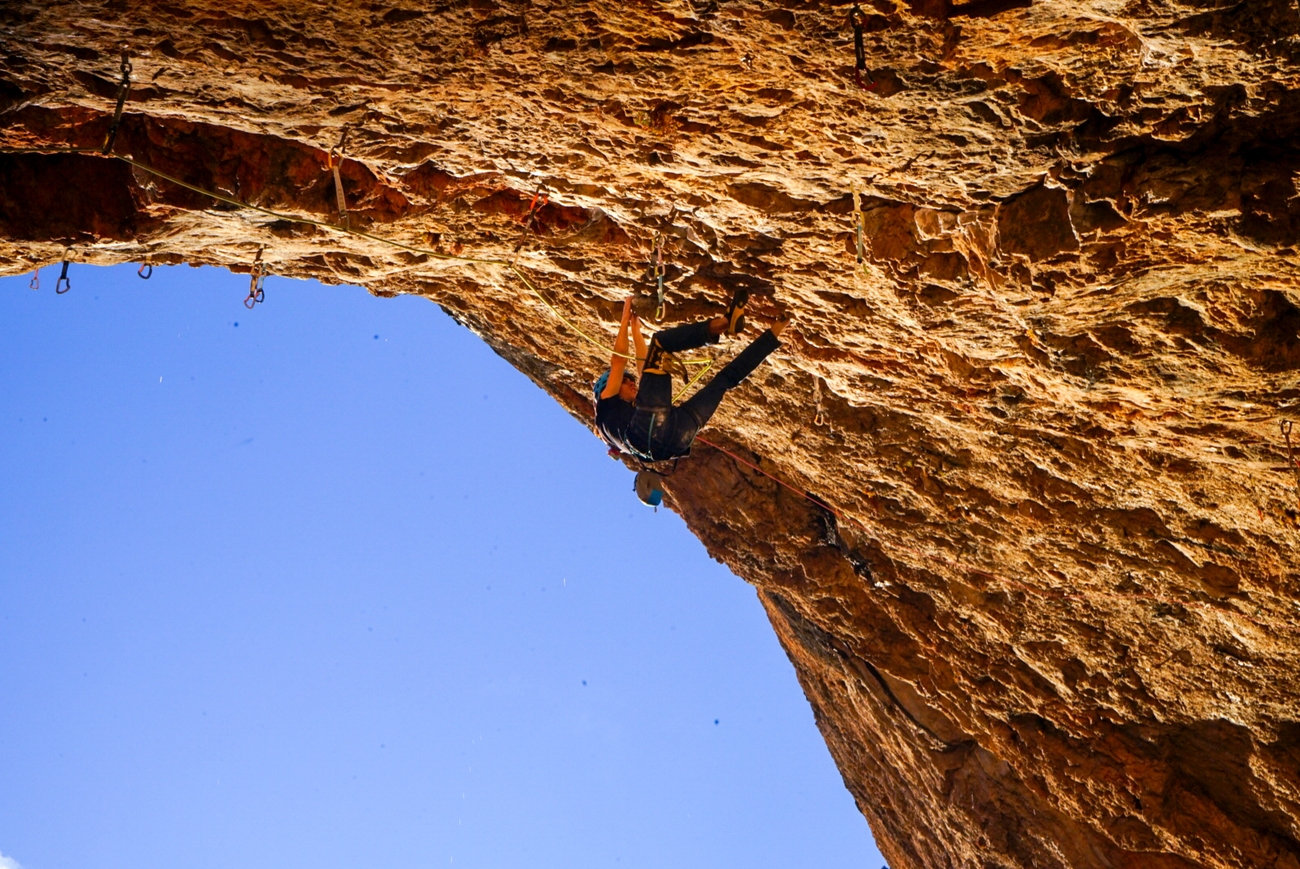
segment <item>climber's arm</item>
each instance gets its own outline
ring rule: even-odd
[[[641,328],[639,319],[635,313],[633,313],[630,320],[632,337],[634,341],[635,353],[637,360],[637,375],[640,376],[647,356],[647,346]]]
[[[629,297],[625,302],[621,321],[610,363],[610,376],[600,396],[603,399],[611,398],[618,394],[622,383],[623,375],[627,360],[629,322],[632,316],[632,301]]]

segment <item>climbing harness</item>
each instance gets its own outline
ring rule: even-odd
[[[258,249],[250,274],[250,285],[249,294],[244,301],[244,306],[251,310],[255,305],[264,302],[264,286],[265,276],[263,272],[262,256],[265,248],[263,246]]]
[[[65,249],[60,276],[57,280],[55,290],[56,294],[63,294],[69,291],[71,287],[70,279],[68,273],[72,248],[69,247]]]
[[[1297,493],[1297,501],[1299,507],[1300,505],[1300,464],[1297,464],[1291,441],[1291,434],[1294,427],[1293,421],[1289,420],[1279,421],[1279,427],[1287,445],[1288,463],[1291,468],[1295,481]]]
[[[652,245],[647,274],[647,279],[655,283],[656,301],[656,307],[653,319],[657,323],[662,323],[666,312],[665,293],[664,237],[662,232],[656,231]]]
[[[147,261],[140,265],[137,273],[140,278],[144,280],[148,280],[151,278],[153,271],[153,265]]]
[[[30,289],[34,291],[39,290],[40,283],[39,280],[39,267],[34,270],[29,285]]]
[[[870,80],[866,65],[863,29],[865,22],[865,17],[859,5],[855,3],[850,12],[850,22],[854,33],[855,61],[854,79],[858,88],[862,90],[874,90],[877,84]]]
[[[856,180],[851,182],[852,209],[855,235],[856,261],[863,274],[867,274],[865,234],[865,217],[859,206],[859,192]]]
[[[342,226],[346,229],[350,229],[350,219],[347,209],[345,195],[341,175],[341,166],[343,150],[351,128],[345,127],[339,142],[337,146],[328,153],[327,160],[328,166],[332,171],[336,195],[336,203]]]
[[[521,220],[524,227],[518,238],[514,247],[514,252],[518,253],[521,249],[528,234],[533,228],[540,211],[549,201],[549,196],[543,193],[545,186],[544,182],[539,182],[528,208]]]
[[[124,49],[121,53],[121,81],[118,88],[114,115],[101,150],[102,154],[109,154],[113,147],[120,124],[125,102],[130,91],[132,66],[129,53]]]

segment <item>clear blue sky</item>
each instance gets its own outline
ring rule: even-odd
[[[266,304],[244,310],[247,277],[212,269],[158,268],[147,283],[130,267],[99,269],[73,264],[69,294],[52,293],[56,269],[43,269],[41,291],[30,292],[27,277],[0,280],[0,826],[0,852],[26,869],[426,869],[430,867],[880,867],[867,827],[843,785],[752,589],[711,560],[674,514],[640,507],[628,474],[579,423],[431,303],[416,298],[374,299],[359,289],[268,279]]]

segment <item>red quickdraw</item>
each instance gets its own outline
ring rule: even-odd
[[[35,291],[39,290],[40,283],[39,278],[39,268],[35,268],[33,272],[29,286],[31,290]]]
[[[137,273],[140,278],[144,280],[148,280],[151,278],[153,271],[152,263],[146,262],[140,265]]]
[[[549,196],[543,193],[544,185],[540,184],[536,190],[523,220],[526,227],[530,226],[540,209],[546,205],[549,200]]]
[[[549,201],[549,196],[543,192],[545,187],[543,181],[539,183],[528,208],[521,219],[524,227],[514,248],[516,253],[520,250],[528,233],[533,230],[540,211]]]

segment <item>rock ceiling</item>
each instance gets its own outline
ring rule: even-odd
[[[737,285],[754,291],[754,321],[794,317],[786,346],[726,404],[670,483],[670,502],[714,554],[757,588],[847,784],[893,867],[1300,867],[1300,566],[1300,485],[1283,433],[1300,415],[1300,189],[1300,11],[1293,0],[999,0],[848,3],[811,1],[346,3],[12,0],[0,19],[0,268],[9,275],[56,263],[187,262],[360,284],[377,295],[422,294],[444,307],[586,424],[589,390],[624,296],[651,288],[646,269],[657,238],[665,250],[666,323],[714,313]],[[109,156],[100,154],[113,122],[125,51],[131,82]]]

